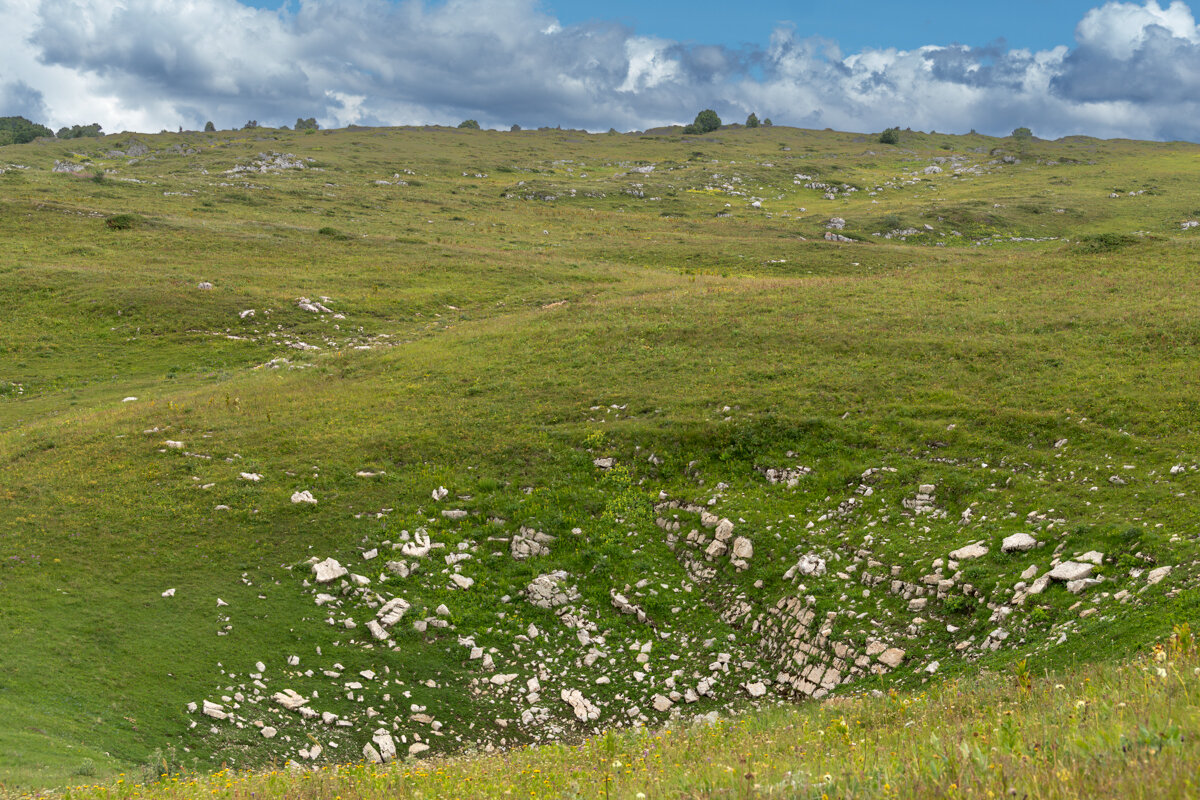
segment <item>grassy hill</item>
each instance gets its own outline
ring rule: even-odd
[[[679,726],[699,716],[976,676],[1023,659],[1039,672],[1123,659],[1197,615],[1200,292],[1196,145],[1089,140],[1034,142],[904,132],[897,147],[851,134],[778,128],[725,130],[706,136],[376,129],[128,135],[0,147],[0,751],[0,782],[17,791],[168,771],[361,761],[366,745],[419,759],[586,738],[614,728]],[[1019,551],[1003,552],[1014,534],[1031,535]]]

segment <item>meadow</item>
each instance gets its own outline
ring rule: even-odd
[[[158,774],[193,776],[149,791],[179,796],[291,793],[301,780],[314,797],[405,792],[404,770],[439,776],[423,796],[467,796],[462,779],[496,789],[515,764],[541,772],[502,790],[587,797],[610,770],[613,796],[998,796],[1019,783],[1033,797],[1194,792],[1194,658],[1180,649],[1166,683],[1145,660],[1196,613],[1200,301],[1196,144],[1071,139],[1053,142],[902,132],[899,145],[835,131],[731,127],[706,136],[426,128],[137,134],[0,147],[0,769],[0,787],[13,794],[98,783],[113,797]],[[645,766],[653,755],[689,767],[623,783],[613,760]],[[359,764],[381,728],[400,752],[386,770]],[[865,770],[861,759],[917,741],[893,767]],[[395,598],[404,610],[381,639],[366,626]],[[1063,741],[1078,730],[1061,760],[1032,756],[1029,742]],[[1082,584],[1044,578],[1060,563],[1083,565]],[[310,564],[330,557],[348,572],[322,584]],[[765,754],[762,767],[715,758],[717,750]],[[274,699],[284,689],[305,697],[306,717]],[[940,726],[987,736],[975,752]],[[1024,532],[1037,543],[1005,553],[1003,541]],[[1013,681],[1016,664],[1038,678],[1029,692]],[[693,769],[698,751],[732,773]]]

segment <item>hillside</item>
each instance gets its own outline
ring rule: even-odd
[[[978,676],[1024,659],[1039,672],[1123,659],[1196,616],[1200,300],[1196,145],[1080,139],[1032,142],[904,132],[897,147],[852,134],[773,128],[723,130],[707,136],[391,129],[122,135],[0,148],[0,556],[0,783],[17,790],[108,780],[135,770],[324,766],[380,756],[418,759],[580,739],[618,727],[660,728],[710,715]]]

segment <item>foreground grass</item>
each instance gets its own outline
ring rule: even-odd
[[[734,797],[846,798],[1015,797],[1058,799],[1100,797],[1194,797],[1200,785],[1200,660],[1187,625],[1150,653],[1125,663],[1089,666],[1059,674],[1034,675],[1022,662],[1013,672],[981,674],[978,678],[934,684],[924,691],[838,699],[818,705],[784,708],[703,726],[612,733],[580,743],[521,749],[501,754],[411,762],[384,767],[360,764],[309,771],[219,772],[213,775],[163,775],[158,782],[139,785],[124,777],[115,784],[66,788],[62,797],[72,800],[283,797],[292,798],[592,797],[669,798]]]

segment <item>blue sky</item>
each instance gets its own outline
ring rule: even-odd
[[[322,126],[453,124],[470,117],[491,128],[556,126],[594,130],[636,130],[688,122],[703,108],[714,108],[726,121],[742,121],[750,111],[783,125],[871,132],[895,125],[923,130],[1004,134],[1021,125],[1048,139],[1068,135],[1200,141],[1200,30],[1189,0],[1017,0],[985,5],[947,0],[784,2],[610,0],[602,4],[554,0],[176,0],[0,0],[0,115],[20,114],[53,126],[98,122],[109,131],[241,126],[250,118],[271,126],[315,116]]]
[[[1002,38],[1010,47],[1045,49],[1070,41],[1075,26],[1087,11],[1099,4],[1093,0],[1010,0],[998,5],[953,0],[931,0],[927,2],[897,2],[893,0],[828,0],[824,2],[801,2],[782,0],[751,0],[742,3],[725,0],[609,0],[605,2],[581,2],[569,0],[547,0],[541,5],[566,25],[599,20],[616,21],[646,35],[734,47],[763,42],[779,24],[792,23],[799,33],[836,39],[846,50],[895,47],[908,49],[924,45],[962,43],[981,47]],[[246,5],[276,10],[287,4],[282,0],[249,0]]]

